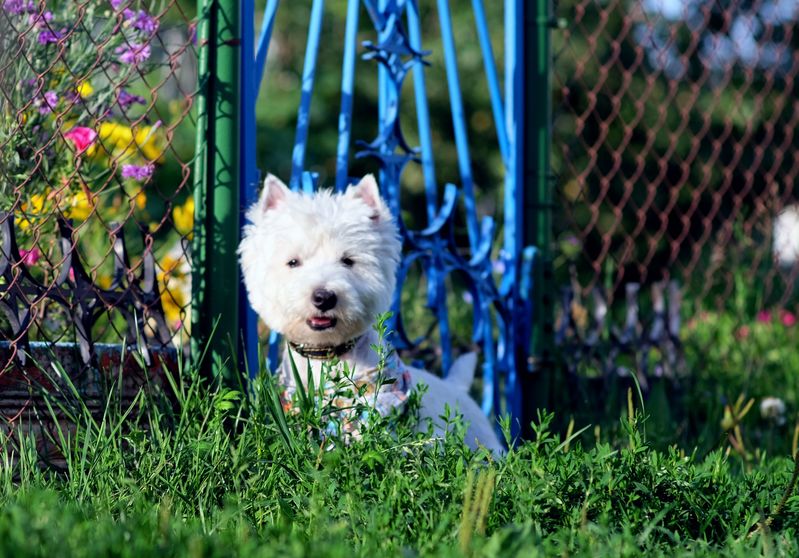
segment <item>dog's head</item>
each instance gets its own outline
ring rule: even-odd
[[[338,345],[362,334],[369,328],[376,315],[389,309],[396,283],[395,275],[401,251],[398,229],[388,208],[381,198],[374,176],[368,175],[339,195],[323,190],[311,196],[292,192],[276,177],[268,175],[259,201],[246,213],[250,224],[244,228],[239,254],[250,304],[270,328],[281,333],[292,342],[320,346]]]

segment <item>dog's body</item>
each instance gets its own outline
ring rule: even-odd
[[[379,340],[372,328],[373,318],[389,309],[396,283],[395,277],[401,251],[397,228],[390,212],[381,198],[374,178],[370,175],[341,194],[322,192],[309,196],[291,192],[276,178],[270,175],[266,180],[260,200],[247,212],[251,225],[246,226],[239,250],[244,277],[251,305],[270,328],[283,334],[287,342],[279,376],[286,387],[291,388],[289,351],[302,371],[307,356],[317,383],[325,360],[336,357],[356,373],[376,369],[379,357],[372,348]],[[427,429],[427,419],[432,419],[436,432],[443,433],[442,417],[446,406],[461,413],[468,424],[466,442],[473,448],[479,443],[495,452],[504,451],[494,429],[479,407],[468,395],[476,362],[473,354],[457,360],[446,381],[425,371],[405,366],[397,358],[392,361],[397,374],[410,375],[410,388],[422,382],[428,386],[420,408],[421,429]]]

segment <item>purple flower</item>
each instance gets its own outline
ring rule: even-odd
[[[124,164],[122,167],[122,177],[132,179],[139,181],[146,181],[151,177],[154,170],[154,165],[151,163],[142,166],[129,164]]]
[[[5,0],[3,4],[3,9],[7,12],[13,14],[20,14],[31,8],[31,3],[26,4],[25,0]]]
[[[126,0],[110,0],[110,3],[113,9],[116,10],[120,7],[119,6]]]
[[[64,94],[63,98],[68,105],[73,106],[83,101],[81,97],[77,92],[73,91],[69,91]]]
[[[146,104],[145,98],[130,93],[125,90],[120,90],[117,101],[119,105],[123,110],[128,108],[134,104]]]
[[[46,12],[31,14],[29,17],[29,24],[38,28],[46,28],[48,23],[53,20],[53,14],[49,11],[44,11]]]
[[[197,27],[196,23],[190,23],[188,27],[189,34],[189,38],[192,44],[192,45],[197,46]]]
[[[39,33],[38,40],[39,44],[44,45],[52,43],[56,43],[58,40],[62,38],[63,34],[49,29],[45,29]]]
[[[149,44],[130,43],[130,46],[120,46],[115,49],[115,53],[119,55],[119,61],[124,64],[130,64],[137,65],[149,59],[151,52]]]
[[[18,14],[22,13],[25,8],[24,0],[4,0],[3,7],[6,12],[13,14]]]
[[[159,24],[157,19],[149,15],[146,11],[142,10],[136,11],[125,8],[122,13],[126,24],[135,29],[147,35],[152,35],[157,31]]]
[[[131,25],[134,29],[138,30],[147,35],[152,35],[158,30],[159,24],[158,20],[156,18],[149,15],[143,10],[139,10],[135,15],[135,19],[131,20]]]
[[[35,101],[39,108],[39,113],[43,115],[48,114],[54,109],[58,101],[58,94],[54,91],[48,91],[43,95],[43,99]]]

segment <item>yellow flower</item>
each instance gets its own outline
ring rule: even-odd
[[[64,213],[68,218],[82,221],[87,219],[92,212],[95,204],[94,200],[90,199],[85,190],[81,190],[68,198],[66,204],[63,208]]]
[[[173,223],[176,231],[182,235],[192,238],[194,223],[194,199],[190,195],[182,206],[176,206],[173,210]]]
[[[133,135],[130,127],[112,122],[104,122],[100,124],[98,131],[98,137],[99,141],[94,142],[87,150],[88,155],[94,155],[98,149],[103,149],[111,155],[120,150],[124,152],[131,149],[133,142]]]
[[[23,231],[28,230],[35,220],[30,218],[43,214],[48,197],[46,192],[45,194],[35,194],[31,196],[30,201],[21,204],[22,215],[17,216],[15,219],[15,224]]]
[[[138,209],[142,210],[146,207],[147,199],[146,193],[141,189],[133,198],[135,204]]]
[[[180,245],[176,245],[159,263],[159,271],[157,276],[161,293],[161,301],[165,317],[169,325],[173,328],[188,332],[189,324],[187,318],[189,313],[191,298],[191,269],[187,258]]]
[[[158,143],[161,135],[157,133],[157,126],[145,126],[135,132],[135,141],[144,156],[151,161],[160,161],[163,157],[162,150]]]
[[[115,156],[121,160],[129,157],[142,156],[151,161],[160,161],[163,157],[160,145],[161,135],[158,131],[160,124],[139,127],[135,130],[128,126],[114,122],[104,122],[99,125],[98,134],[99,142],[95,142],[87,151],[88,156],[94,155],[98,148],[103,148],[110,155]]]
[[[94,91],[93,87],[89,81],[85,81],[80,83],[79,83],[76,89],[77,93],[79,94],[81,98],[86,98],[90,96]]]

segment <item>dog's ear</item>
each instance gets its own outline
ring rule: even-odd
[[[380,195],[379,188],[374,175],[368,174],[361,179],[358,184],[348,186],[345,195],[352,198],[359,199],[369,207],[373,209],[374,213],[371,218],[374,222],[390,216],[388,208]]]
[[[264,186],[259,198],[258,207],[261,214],[265,213],[270,210],[274,209],[284,202],[291,192],[285,184],[278,178],[272,174],[268,174],[264,182]]]

